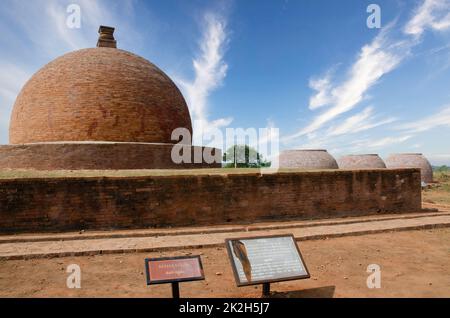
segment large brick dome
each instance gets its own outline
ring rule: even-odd
[[[421,171],[421,180],[424,182],[429,183],[433,182],[433,173],[432,166],[424,155],[420,153],[401,153],[397,154],[391,154],[385,161],[387,167],[392,169],[397,168],[419,168]]]
[[[166,74],[150,62],[132,53],[118,49],[113,27],[100,26],[97,48],[79,50],[60,57],[43,67],[27,82],[18,96],[11,116],[10,129],[10,145],[0,145],[0,169],[67,170],[167,169],[217,168],[221,166],[221,149],[198,146],[192,146],[190,141],[182,140],[190,144],[179,147],[173,147],[179,141],[170,139],[175,128],[185,128],[192,134],[192,126],[188,108],[182,95],[176,86]],[[199,153],[206,155],[198,158]]]
[[[360,155],[350,155],[344,156],[337,160],[340,169],[379,169],[386,168],[384,161],[376,154],[362,154]]]
[[[280,168],[297,169],[339,169],[336,161],[326,150],[322,149],[313,149],[309,150],[305,149],[300,149],[298,150],[286,150],[282,152],[279,157],[279,164]]]
[[[26,84],[18,96],[12,113],[10,127],[10,144],[17,144],[43,142],[80,141],[143,142],[147,143],[175,143],[171,139],[171,133],[175,128],[183,127],[192,132],[191,120],[185,100],[176,86],[167,75],[149,61],[129,52],[109,47],[98,47],[69,53],[49,63],[36,73]]]

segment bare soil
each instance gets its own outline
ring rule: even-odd
[[[426,189],[422,191],[423,195],[423,202],[428,203],[437,204],[441,204],[450,205],[450,182],[446,183],[441,183],[433,185],[428,189]]]
[[[398,232],[300,242],[299,246],[311,273],[311,279],[278,283],[272,284],[272,297],[450,297],[450,228],[418,231]],[[160,285],[146,286],[144,270],[144,258],[151,257],[185,255],[201,255],[206,277],[205,281],[182,283],[180,287],[182,297],[261,297],[261,286],[243,287],[236,287],[225,248],[220,247],[153,253],[119,254],[43,259],[0,261],[0,297],[171,297],[170,285]],[[66,267],[71,264],[78,264],[81,268],[81,289],[70,289],[66,287]],[[366,271],[369,264],[378,264],[381,268],[381,289],[369,289],[365,283],[369,274]]]

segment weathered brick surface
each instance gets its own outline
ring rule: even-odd
[[[56,141],[111,141],[161,143],[171,143],[171,133],[176,128],[183,127],[192,130],[189,112],[183,96],[167,75],[154,65],[141,57],[119,49],[101,47],[81,50],[69,53],[49,63],[35,74],[26,84],[18,96],[12,113],[10,125],[10,144]]]
[[[402,153],[398,154],[393,154],[388,157],[385,162],[387,167],[395,169],[398,168],[419,168],[421,171],[421,175],[422,181],[428,183],[433,182],[433,170],[431,165],[427,159],[423,154],[419,153]]]
[[[338,159],[338,165],[340,169],[381,169],[386,168],[384,161],[376,154],[365,154],[361,155],[350,155],[344,156]]]
[[[171,154],[174,145],[166,144],[132,143],[114,143],[44,143],[17,145],[8,145],[0,146],[0,169],[24,169],[47,170],[66,170],[93,169],[97,170],[144,169],[181,169],[221,167],[221,149],[184,145],[185,150],[191,152],[191,163],[186,162],[181,164],[172,161]],[[195,163],[195,152],[205,153],[215,155],[217,162],[205,161],[202,157]]]
[[[218,224],[230,222],[245,222],[296,217],[302,219],[365,215],[379,213],[391,213],[418,212],[421,207],[420,171],[416,169],[380,170],[285,172],[273,174],[212,174],[111,178],[28,179],[0,180],[0,232],[60,231],[84,229],[132,228]]]
[[[333,156],[330,155],[327,150],[319,149],[314,150],[286,150],[282,152],[279,157],[279,164],[280,168],[312,169],[338,169],[337,163]]]

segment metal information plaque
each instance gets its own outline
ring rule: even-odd
[[[232,265],[233,270],[237,285],[241,286],[261,284],[283,281],[309,278],[310,275],[296,243],[293,235],[280,235],[274,236],[244,238],[226,239],[226,246]]]
[[[172,283],[179,282],[200,280],[204,280],[204,274],[200,256],[191,256],[187,257],[175,257],[163,258],[145,259],[145,263],[147,280],[147,285],[156,284]]]

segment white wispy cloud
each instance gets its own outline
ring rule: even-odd
[[[212,92],[221,86],[227,74],[228,66],[224,59],[225,52],[229,40],[226,25],[225,18],[211,13],[206,13],[201,24],[204,31],[199,46],[199,55],[193,60],[194,76],[193,80],[187,80],[178,76],[173,77],[183,92],[189,106],[191,115],[193,122],[194,135],[193,139],[195,144],[202,144],[204,135],[206,135],[212,130],[227,126],[232,122],[233,118],[222,118],[211,120],[208,117],[208,99]]]
[[[310,97],[309,105],[309,109],[314,110],[323,106],[330,104],[332,101],[331,91],[332,87],[331,80],[331,72],[327,72],[327,73],[324,77],[312,79],[309,82],[309,87],[317,92]]]
[[[119,42],[119,47],[128,42],[138,43],[135,29],[132,24],[134,20],[132,8],[135,0],[123,0],[113,4],[108,0],[63,0],[59,1],[35,0],[33,1],[5,1],[2,5],[2,13],[7,20],[8,24],[0,24],[3,28],[8,28],[8,33],[16,35],[17,41],[21,41],[23,46],[33,52],[35,56],[44,59],[51,59],[73,50],[91,47],[95,47],[98,36],[97,32],[99,25],[108,25],[116,27],[119,34],[127,34]],[[67,19],[73,13],[67,10],[72,4],[80,7],[81,28],[70,28],[67,24]],[[0,43],[8,49],[9,45],[0,39]],[[4,55],[0,51],[0,56]]]
[[[400,36],[394,29],[397,23],[395,20],[383,28],[377,36],[370,43],[363,46],[354,62],[340,81],[333,81],[332,75],[335,71],[333,67],[321,77],[313,77],[309,83],[310,88],[315,91],[310,98],[308,106],[310,110],[324,109],[312,119],[310,123],[293,134],[283,137],[282,141],[286,144],[298,143],[300,139],[308,138],[307,144],[311,145],[318,144],[325,144],[330,137],[343,136],[367,130],[394,122],[396,119],[392,117],[381,119],[374,114],[374,107],[368,107],[356,115],[345,117],[345,114],[357,107],[367,98],[368,91],[378,83],[385,76],[393,71],[406,59],[412,55],[412,49],[421,42],[425,30],[430,29],[442,32],[450,27],[449,0],[424,0],[413,12],[412,16],[405,25]],[[413,135],[409,136],[387,137],[376,141],[366,140],[374,146],[379,147],[408,140]],[[341,146],[348,145],[348,139]]]
[[[384,147],[390,145],[402,143],[408,140],[414,136],[410,135],[407,135],[405,136],[391,137],[387,137],[377,140],[374,141],[370,141],[370,143],[364,145],[364,147],[373,148],[379,148]]]
[[[339,122],[338,124],[333,125],[327,129],[325,129],[307,134],[300,144],[297,145],[297,148],[326,148],[333,147],[333,153],[342,153],[346,151],[351,151],[363,149],[363,145],[370,145],[373,141],[367,138],[360,138],[355,140],[355,134],[364,132],[373,128],[391,123],[397,120],[396,118],[390,117],[383,118],[373,114],[374,107],[366,107],[364,110]]]
[[[0,99],[1,103],[0,110],[0,127],[3,131],[0,135],[0,139],[6,139],[10,116],[11,106],[14,102],[17,95],[21,88],[25,83],[30,76],[30,73],[15,65],[7,63],[0,63],[0,69],[2,70],[0,73]]]
[[[366,107],[363,111],[347,118],[339,125],[333,126],[328,130],[327,135],[332,136],[342,135],[356,133],[371,129],[380,126],[394,122],[397,118],[391,117],[380,119],[376,118],[373,114],[374,107]]]
[[[429,28],[439,31],[445,30],[450,28],[450,0],[425,0],[421,5],[414,10],[413,16],[405,26],[404,31],[407,34],[417,36],[421,36],[426,29]]]
[[[377,139],[369,138],[365,138],[354,140],[345,139],[340,143],[341,147],[335,152],[343,152],[344,150],[348,152],[356,152],[365,151],[368,149],[379,149],[403,143],[418,135],[419,133],[434,129],[438,129],[444,127],[450,127],[450,105],[443,107],[436,113],[415,121],[405,123],[401,123],[394,127],[391,134],[395,134],[395,130],[399,132],[399,136],[391,136]],[[336,137],[350,134],[359,127],[364,127],[368,126],[393,122],[396,118],[389,118],[380,121],[364,124],[360,124],[370,117],[370,112],[367,107],[363,112],[347,119],[342,125],[329,130],[327,134],[320,137],[309,142],[309,145],[320,146],[336,144]],[[420,143],[410,144],[409,148],[416,149],[422,148],[423,144]],[[349,124],[349,120],[357,118],[362,120],[358,123]],[[445,159],[444,157],[439,159]]]
[[[10,16],[14,16],[13,25],[17,32],[25,35],[24,40],[28,42],[27,46],[32,48],[39,54],[53,58],[69,51],[95,46],[97,37],[96,30],[100,24],[106,24],[112,20],[108,4],[103,1],[78,0],[76,1],[49,1],[37,0],[25,3],[20,1],[8,2],[5,9]],[[70,4],[74,4],[80,6],[81,28],[69,28],[65,22],[70,14],[67,9]]]
[[[382,76],[390,72],[397,67],[400,63],[409,53],[409,44],[402,42],[394,42],[389,39],[388,35],[393,25],[389,25],[370,43],[362,47],[357,59],[350,68],[348,75],[342,83],[334,84],[330,83],[328,76],[323,79],[314,81],[315,87],[321,89],[318,94],[314,95],[309,106],[312,109],[328,105],[330,107],[314,118],[312,122],[298,132],[284,139],[289,141],[313,132],[319,129],[325,124],[331,121],[341,115],[351,110],[364,100],[366,92],[379,81]]]
[[[351,153],[368,153],[368,151],[377,151],[393,146],[402,144],[414,137],[414,135],[408,135],[392,136],[380,138],[372,138],[368,137],[350,141],[342,147],[337,148],[333,149],[334,153],[344,154]]]
[[[397,127],[397,129],[404,130],[410,133],[417,133],[427,131],[436,128],[444,126],[450,127],[450,105],[447,105],[441,109],[441,110],[434,114],[418,120],[413,122],[402,124]]]
[[[3,71],[0,74],[0,96],[4,98],[7,101],[14,101],[16,97],[18,92],[30,76],[29,72],[28,72],[17,66],[12,64],[6,63],[1,63],[0,69]]]

